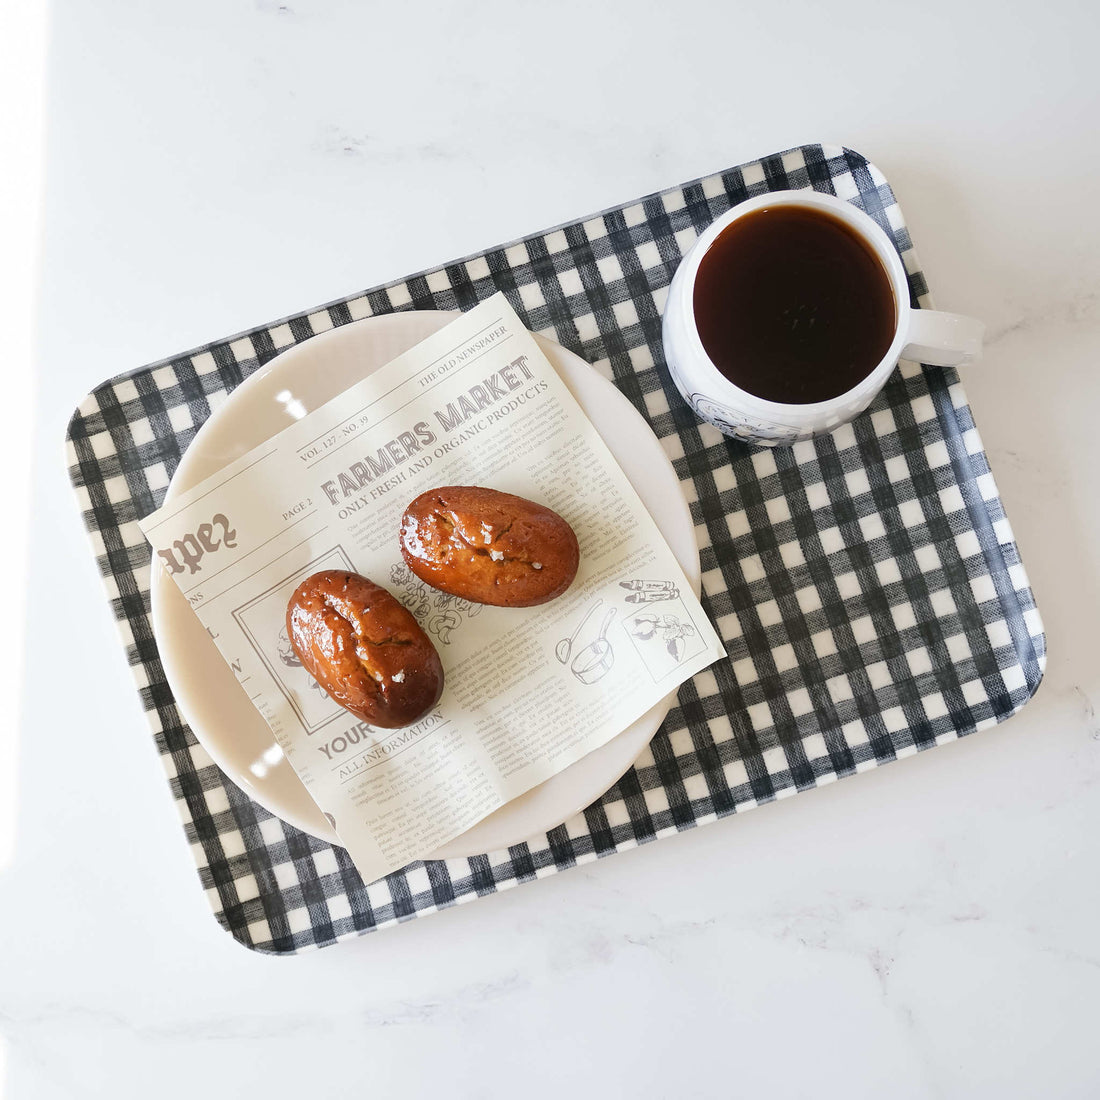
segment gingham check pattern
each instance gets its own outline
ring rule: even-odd
[[[834,434],[787,449],[763,450],[736,443],[694,417],[662,368],[661,311],[672,272],[699,232],[732,204],[770,189],[810,188],[839,195],[864,208],[891,234],[907,267],[914,303],[931,304],[896,198],[879,171],[852,150],[814,144],[762,159],[116,377],[83,399],[68,428],[71,475],[122,637],[216,919],[241,943],[265,952],[296,952],[431,913],[903,757],[1004,720],[1025,704],[1039,684],[1046,655],[1042,626],[961,385],[953,371],[903,365],[869,411]],[[215,767],[184,724],[165,681],[149,617],[150,552],[136,521],[158,507],[182,453],[221,398],[281,350],[331,327],[395,310],[467,308],[501,289],[530,329],[555,339],[611,378],[648,420],[673,461],[688,497],[701,551],[704,604],[730,655],[684,685],[662,728],[635,766],[593,806],[544,835],[476,858],[414,864],[366,886],[343,851],[301,833],[253,803]]]

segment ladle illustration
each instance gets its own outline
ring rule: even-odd
[[[591,617],[603,602],[602,598],[598,598],[588,610],[570,637],[561,639],[556,647],[555,652],[558,660],[563,664],[567,663],[572,651],[573,643]]]
[[[583,683],[588,684],[594,683],[604,676],[614,664],[614,652],[606,637],[607,630],[617,611],[613,606],[605,616],[598,637],[580,650],[574,658],[570,667],[574,676]]]

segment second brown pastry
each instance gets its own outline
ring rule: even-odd
[[[400,541],[403,556],[411,571],[431,586],[469,601],[507,607],[525,607],[545,603],[563,593],[575,577],[579,563],[579,545],[570,524],[551,509],[521,497],[487,488],[472,486],[444,486],[421,494],[410,503],[402,518]]]
[[[335,569],[312,574],[297,587],[288,604],[285,623],[290,642],[302,665],[335,702],[373,726],[398,729],[420,720],[440,700],[445,678],[437,650],[414,617],[391,593],[361,575]]]

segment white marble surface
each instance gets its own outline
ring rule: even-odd
[[[589,1096],[1085,1097],[1100,1094],[1095,1024],[1100,1013],[1100,653],[1098,373],[1100,275],[1097,10],[1093,3],[760,3],[366,4],[345,0],[57,0],[53,3],[26,650],[14,856],[0,871],[0,1097],[33,1098],[350,1095]],[[876,160],[898,192],[939,306],[984,317],[992,337],[967,389],[1049,631],[1050,665],[1037,698],[1006,726],[792,800],[426,920],[294,959],[262,958],[235,945],[209,915],[67,486],[60,445],[71,406],[104,376],[210,339],[776,149],[812,140],[842,141]]]

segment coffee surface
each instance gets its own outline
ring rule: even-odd
[[[805,404],[827,400],[847,392],[873,371],[890,347],[896,327],[896,308],[890,278],[876,255],[853,230],[836,217],[808,206],[782,205],[760,209],[734,221],[719,235],[700,262],[694,289],[694,312],[699,335],[710,360],[733,384],[760,398],[788,404]]]

